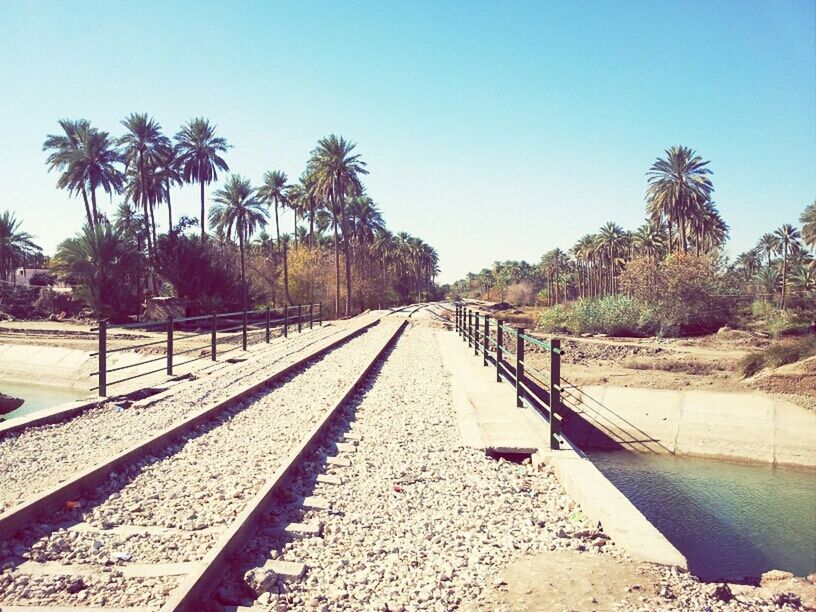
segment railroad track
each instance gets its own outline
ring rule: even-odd
[[[0,438],[0,474],[4,485],[0,493],[0,513],[22,499],[51,488],[88,466],[128,448],[145,438],[200,410],[201,406],[223,398],[228,399],[248,384],[267,380],[282,368],[314,355],[337,340],[344,338],[366,324],[364,320],[349,327],[327,326],[308,333],[274,341],[260,351],[253,351],[251,359],[235,364],[217,362],[208,376],[171,387],[163,392],[132,403],[116,398],[96,406],[32,424],[4,424],[0,429],[10,426],[17,428],[3,432]]]
[[[48,605],[128,608],[163,603],[164,610],[193,610],[212,593],[235,552],[240,552],[275,495],[281,493],[294,470],[317,442],[337,412],[396,339],[407,323],[375,325],[349,334],[278,372],[275,376],[202,409],[198,413],[0,516],[0,567],[8,568],[0,577],[0,601],[18,606],[1,608],[10,611],[27,601],[41,609]],[[272,382],[278,383],[270,392],[264,389]]]

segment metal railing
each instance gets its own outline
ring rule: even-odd
[[[456,331],[474,352],[475,357],[480,355],[484,366],[495,366],[497,382],[507,381],[515,387],[516,407],[523,407],[525,402],[548,419],[550,432],[550,447],[558,450],[561,446],[561,427],[564,413],[562,399],[561,357],[564,353],[559,339],[554,338],[547,342],[529,335],[523,327],[512,327],[500,320],[457,303],[454,315]],[[549,373],[541,372],[526,361],[525,350],[528,344],[548,351],[550,364]]]
[[[107,396],[108,387],[152,374],[163,372],[173,377],[175,368],[206,358],[216,362],[218,356],[240,349],[247,351],[250,336],[262,338],[269,344],[274,329],[281,328],[281,335],[287,338],[291,327],[301,333],[306,324],[310,330],[316,324],[322,327],[323,319],[322,304],[316,303],[215,314],[162,320],[110,325],[106,319],[98,320],[98,326],[90,330],[98,332],[98,351],[89,355],[98,357],[98,370],[89,376],[97,376],[98,384],[90,390],[97,390],[100,397]],[[110,330],[136,330],[166,332],[161,338],[137,344],[128,344],[114,348],[108,348]],[[113,353],[134,350],[164,345],[164,354],[113,368],[108,368],[108,356]],[[108,381],[108,374],[161,361],[166,362],[160,367],[112,381]],[[207,343],[175,350],[175,342],[209,335]],[[200,354],[178,362],[174,358],[196,352]],[[238,345],[225,350],[219,350],[219,342]],[[192,326],[195,330],[184,333]],[[234,333],[240,331],[240,336]]]

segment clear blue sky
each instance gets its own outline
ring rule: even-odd
[[[296,178],[318,138],[335,131],[356,142],[372,173],[365,181],[391,228],[417,234],[439,249],[443,280],[450,281],[502,258],[536,260],[553,245],[568,249],[577,238],[611,219],[632,228],[644,218],[645,170],[665,148],[678,143],[694,147],[712,163],[717,203],[732,229],[731,253],[748,248],[762,232],[793,221],[816,196],[816,3],[812,0],[644,2],[234,2],[77,2],[0,0],[0,184],[0,210],[12,208],[48,251],[83,222],[83,205],[55,188],[56,175],[47,173],[40,144],[61,118],[84,118],[117,135],[121,118],[132,111],[151,112],[171,135],[189,116],[208,116],[234,147],[227,158],[232,169],[257,181],[266,169],[282,169]],[[176,193],[174,214],[197,215],[195,187]]]

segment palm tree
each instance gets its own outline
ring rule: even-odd
[[[248,180],[238,175],[231,175],[223,187],[215,192],[213,199],[216,204],[210,210],[209,219],[210,225],[219,230],[228,238],[234,234],[238,238],[240,254],[242,293],[242,310],[247,311],[247,295],[245,271],[245,247],[256,230],[266,225],[268,212],[256,198],[255,190]]]
[[[785,224],[775,231],[775,235],[778,241],[778,250],[783,254],[782,283],[781,310],[785,310],[786,304],[787,277],[788,257],[790,251],[798,245],[800,237],[799,231],[792,224]]]
[[[33,242],[33,238],[29,233],[21,231],[21,221],[17,220],[12,212],[4,211],[0,217],[0,281],[4,282],[8,281],[10,275],[17,267],[24,266],[27,259],[41,252],[41,248]]]
[[[270,208],[274,208],[274,212],[276,232],[276,243],[280,249],[281,244],[281,240],[279,224],[279,206],[285,206],[288,202],[288,187],[287,183],[288,177],[283,171],[276,170],[264,173],[262,186],[258,190],[258,200],[263,203],[267,204]]]
[[[346,225],[345,204],[347,195],[362,192],[360,176],[368,173],[365,162],[361,160],[360,155],[352,153],[356,145],[333,134],[320,140],[317,146],[312,152],[308,165],[309,174],[313,176],[315,193],[331,207],[335,216],[340,218],[343,234],[346,280],[346,303],[345,314],[349,317],[351,309],[351,275],[349,245],[349,236]],[[335,308],[339,313],[339,250],[337,230],[335,225],[335,261],[336,283]]]
[[[85,120],[61,120],[59,123],[65,135],[48,135],[43,145],[43,151],[51,151],[46,161],[50,170],[58,170],[62,172],[57,183],[58,188],[66,189],[72,194],[80,193],[82,195],[89,227],[94,227],[100,215],[96,203],[96,188],[101,187],[109,194],[120,191],[122,186],[122,174],[116,166],[121,161],[107,132],[96,130]],[[88,201],[88,190],[91,196],[91,205]]]
[[[164,198],[164,184],[157,171],[162,164],[171,154],[170,140],[161,133],[161,126],[146,114],[132,113],[121,122],[127,131],[119,140],[123,159],[126,163],[128,178],[127,195],[138,205],[142,206],[147,236],[148,253],[152,253],[151,230],[154,243],[156,239],[156,228],[153,210],[155,204]]]
[[[100,223],[93,227],[86,226],[82,233],[61,243],[53,260],[53,268],[62,273],[69,274],[80,281],[79,293],[93,308],[98,316],[122,317],[133,313],[134,305],[139,303],[137,290],[142,260],[141,254],[108,223]]]
[[[378,260],[380,265],[381,281],[380,291],[378,293],[380,298],[378,308],[382,309],[386,288],[386,274],[389,267],[393,264],[395,247],[394,235],[387,228],[383,227],[376,231],[373,244],[373,251]]]
[[[770,233],[765,233],[759,240],[757,246],[758,249],[766,254],[768,268],[770,267],[772,254],[777,250],[778,240],[774,234]]]
[[[184,181],[178,159],[177,154],[177,150],[173,147],[169,147],[159,161],[156,173],[158,181],[162,188],[161,191],[163,198],[167,205],[168,209],[168,232],[173,230],[171,195],[171,186],[180,186]]]
[[[687,234],[690,220],[710,197],[713,187],[710,179],[711,171],[707,166],[709,162],[704,160],[692,149],[682,146],[675,146],[666,150],[666,159],[658,158],[647,172],[648,181],[647,198],[648,208],[653,222],[657,222],[665,217],[668,224],[669,248],[671,252],[672,240],[672,225],[677,224],[679,236],[679,249],[686,253],[687,247]]]
[[[182,178],[187,183],[197,182],[200,186],[200,200],[201,212],[200,217],[202,242],[205,237],[205,207],[204,186],[217,179],[217,170],[228,171],[230,167],[220,155],[228,150],[229,146],[224,138],[216,136],[216,126],[210,124],[206,118],[196,118],[188,121],[175,136],[178,163]]]
[[[802,230],[802,237],[804,242],[812,249],[816,249],[816,200],[813,203],[806,207],[806,208],[800,217],[800,221],[803,225]]]

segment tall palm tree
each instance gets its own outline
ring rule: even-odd
[[[210,124],[206,118],[195,118],[188,121],[175,136],[178,162],[182,178],[187,183],[198,182],[200,187],[200,200],[201,212],[200,217],[202,242],[205,237],[205,200],[204,193],[205,185],[217,180],[218,170],[229,171],[228,163],[220,156],[230,148],[226,140],[222,137],[216,136],[216,126]]]
[[[70,194],[81,193],[85,208],[88,227],[93,227],[95,223],[88,199],[86,181],[83,174],[76,171],[75,161],[79,154],[81,138],[81,132],[88,130],[91,126],[87,120],[70,120],[65,119],[58,121],[65,134],[52,134],[47,136],[42,148],[43,151],[51,151],[46,160],[49,170],[57,170],[62,172],[57,184],[58,188],[68,189]]]
[[[356,145],[333,134],[320,140],[317,146],[312,152],[308,165],[309,174],[313,175],[315,193],[334,209],[334,214],[339,217],[343,232],[343,244],[345,260],[346,286],[346,301],[345,314],[349,317],[351,310],[351,275],[349,245],[349,236],[346,225],[345,203],[349,194],[362,193],[361,175],[367,174],[366,165],[358,154],[352,153]],[[337,232],[335,228],[335,261],[336,283],[335,310],[339,313],[339,249]]]
[[[27,259],[41,252],[41,248],[33,242],[33,238],[29,233],[21,230],[21,221],[17,220],[12,212],[4,211],[0,216],[0,281],[8,281],[10,275],[17,267],[24,266]]]
[[[288,187],[287,182],[288,178],[285,172],[277,170],[264,173],[262,186],[258,190],[258,200],[263,203],[267,204],[270,208],[274,208],[274,213],[276,232],[276,243],[280,249],[281,243],[281,238],[279,224],[279,207],[288,205]]]
[[[760,251],[765,253],[768,267],[770,267],[772,254],[777,250],[778,240],[774,234],[770,233],[766,233],[759,239],[757,246]]]
[[[126,163],[128,178],[128,195],[137,205],[141,205],[147,232],[148,253],[152,253],[151,230],[154,243],[156,239],[156,228],[153,210],[156,203],[162,200],[164,195],[163,182],[157,172],[164,160],[171,155],[171,147],[169,139],[162,134],[160,124],[146,114],[132,113],[121,122],[127,131],[119,140],[123,159]]]
[[[386,291],[386,272],[393,263],[395,247],[394,237],[393,233],[383,226],[382,228],[376,231],[373,244],[373,251],[379,262],[381,275],[380,282],[379,301],[378,308],[382,309]]]
[[[162,155],[157,168],[157,178],[160,185],[163,198],[167,205],[168,209],[168,232],[173,230],[173,223],[171,197],[171,186],[180,186],[184,181],[178,159],[177,154],[177,149],[174,147],[168,147],[167,151]]]
[[[92,127],[87,120],[61,120],[59,123],[65,134],[48,135],[43,145],[43,150],[51,152],[46,161],[50,170],[60,170],[61,174],[56,186],[66,189],[72,194],[80,193],[82,195],[89,227],[94,227],[99,217],[96,201],[96,188],[101,187],[109,194],[120,191],[122,187],[122,174],[116,166],[121,160],[108,133]],[[87,198],[90,190],[91,204]]]
[[[806,208],[800,217],[800,221],[803,225],[802,230],[802,237],[804,242],[811,248],[816,250],[816,200]]]
[[[216,191],[213,198],[215,205],[210,209],[209,220],[211,226],[223,232],[226,237],[236,236],[239,242],[242,290],[242,310],[247,311],[247,294],[245,270],[245,246],[249,241],[256,230],[266,225],[268,212],[256,198],[255,190],[251,185],[249,180],[243,178],[239,175],[230,175],[223,188]]]
[[[778,248],[783,256],[781,309],[785,311],[786,305],[787,281],[788,258],[789,254],[792,249],[797,247],[801,236],[798,230],[792,224],[785,224],[775,231],[775,235],[778,240]]]
[[[714,189],[709,177],[712,172],[707,166],[709,162],[702,159],[694,150],[684,146],[674,146],[665,151],[666,157],[657,159],[648,171],[647,206],[653,221],[657,222],[665,217],[668,223],[669,251],[672,244],[672,226],[676,224],[679,236],[679,250],[687,251],[687,234],[690,220],[710,197]]]

